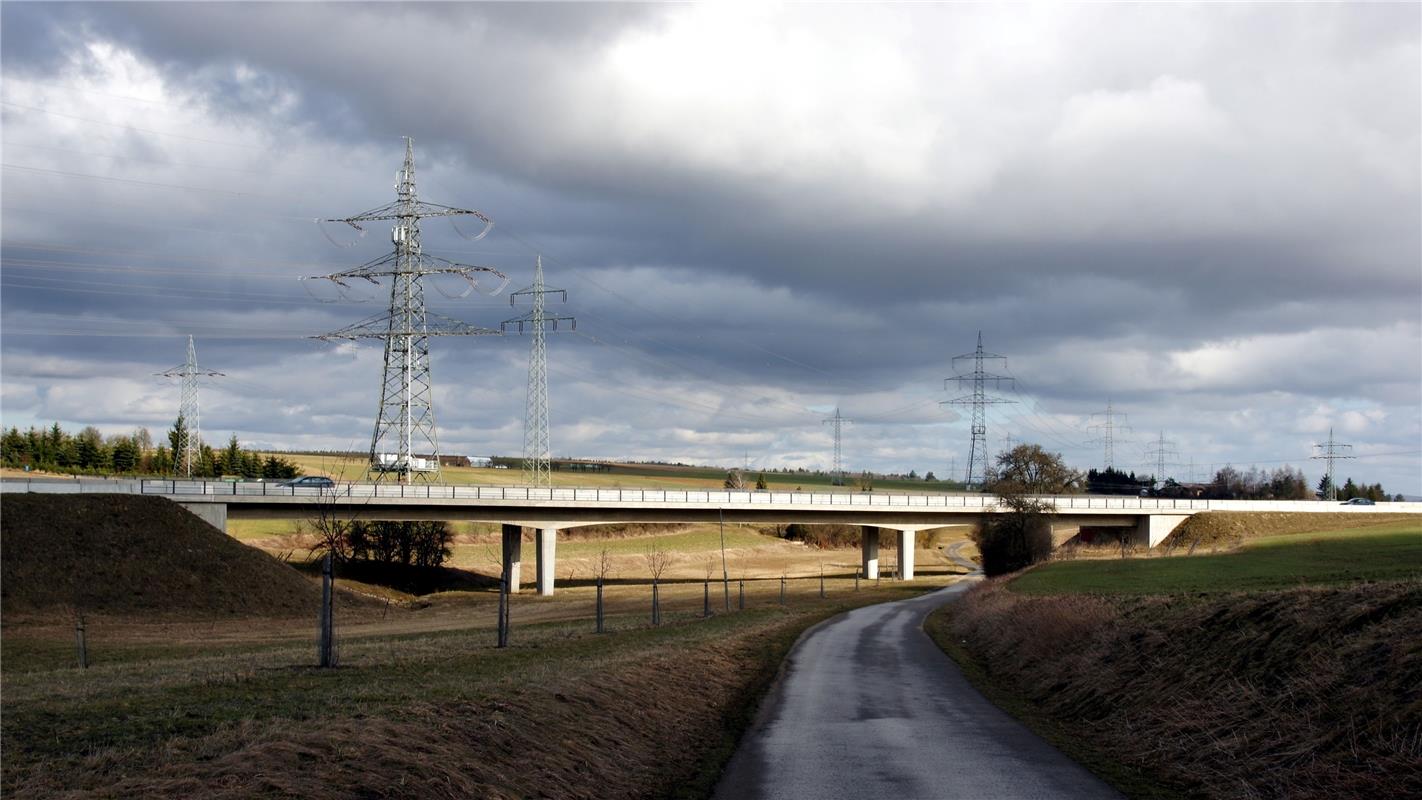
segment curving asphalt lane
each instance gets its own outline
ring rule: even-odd
[[[1099,800],[1122,795],[987,701],[921,629],[926,615],[973,585],[965,581],[921,597],[858,609],[834,618],[810,630],[790,652],[783,675],[719,781],[715,796],[719,800],[746,800],[750,798],[825,800],[836,798],[914,800],[921,798]]]

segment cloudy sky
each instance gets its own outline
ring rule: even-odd
[[[378,345],[334,346],[307,338],[381,311],[381,296],[312,296],[298,277],[355,266],[389,247],[383,228],[360,240],[312,223],[390,202],[405,135],[415,137],[421,198],[485,211],[497,225],[481,242],[438,220],[425,223],[426,252],[503,270],[521,287],[542,252],[550,283],[567,289],[578,332],[551,337],[549,356],[555,455],[828,467],[833,447],[825,414],[843,408],[848,469],[964,471],[969,427],[944,380],[981,334],[1014,378],[988,413],[989,447],[1035,440],[1082,468],[1103,464],[1097,415],[1109,405],[1128,416],[1114,448],[1116,465],[1141,470],[1156,439],[1173,443],[1168,474],[1199,478],[1223,464],[1321,468],[1308,459],[1330,428],[1360,456],[1340,473],[1422,495],[1422,59],[1419,5],[1286,4],[1015,6],[957,5],[3,4],[3,19],[3,295],[3,424],[166,428],[177,414],[178,387],[152,374],[181,362],[189,333],[205,366],[227,373],[202,389],[203,433],[266,447],[366,449],[376,409],[381,356]],[[446,453],[515,454],[520,449],[528,339],[439,338],[432,349],[440,438]],[[431,309],[486,327],[513,315],[506,294],[449,298],[431,291]]]

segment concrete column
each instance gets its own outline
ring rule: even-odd
[[[213,527],[227,534],[227,503],[204,503],[181,503],[182,507]]]
[[[536,542],[537,592],[540,596],[550,596],[554,595],[555,570],[556,528],[544,528],[537,531]]]
[[[861,526],[862,573],[864,578],[868,580],[876,580],[879,576],[879,529],[875,526]]]
[[[914,580],[914,562],[916,539],[916,532],[911,530],[900,530],[898,540],[899,580]]]
[[[520,525],[504,524],[502,528],[502,570],[509,583],[509,591],[514,594],[518,591],[520,582],[521,562],[521,541],[522,529]]]

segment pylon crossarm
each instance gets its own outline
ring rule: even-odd
[[[519,334],[523,333],[526,329],[532,331],[535,324],[534,313],[531,311],[523,315],[500,323],[500,331],[507,332],[510,327],[514,327]],[[542,325],[544,330],[558,330],[560,321],[567,324],[570,330],[576,330],[576,321],[574,317],[568,316],[551,316],[544,313],[541,317]]]
[[[501,335],[502,331],[470,325],[461,321],[430,312],[426,313],[426,327],[419,329],[409,329],[397,328],[391,325],[392,317],[387,311],[332,332],[310,337],[322,341],[372,339],[386,339],[390,337],[413,336],[466,336]]]
[[[358,223],[363,222],[386,221],[405,219],[462,216],[472,216],[491,226],[494,222],[485,214],[477,210],[459,208],[421,201],[410,203],[400,200],[382,206],[347,218],[326,219],[327,222],[344,223],[350,225],[358,230],[364,230]]]

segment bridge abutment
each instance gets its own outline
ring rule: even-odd
[[[868,580],[876,580],[879,576],[879,529],[875,526],[861,526],[861,537],[862,573],[864,578]]]
[[[518,525],[508,524],[502,524],[502,577],[507,580],[510,593],[518,593],[521,577],[521,561],[522,527]]]
[[[536,550],[537,594],[541,596],[550,596],[554,595],[556,539],[557,528],[539,528],[536,533]]]
[[[224,533],[228,532],[227,526],[228,508],[225,503],[202,502],[200,503],[180,503],[179,505],[196,516]]]
[[[1152,514],[1139,517],[1135,532],[1135,544],[1151,548],[1155,547],[1189,517],[1189,515],[1178,515]]]

